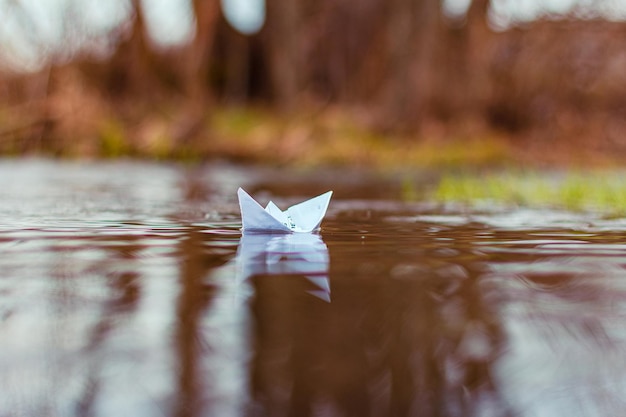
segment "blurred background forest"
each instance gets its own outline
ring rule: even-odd
[[[0,155],[40,154],[72,157],[127,156],[187,159],[225,158],[239,161],[380,164],[419,164],[434,160],[474,159],[480,163],[512,159],[550,163],[574,160],[618,161],[626,151],[626,0],[559,0],[543,1],[473,0],[111,0],[104,3],[91,0],[0,0]]]

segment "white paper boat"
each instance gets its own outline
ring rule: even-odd
[[[290,207],[284,211],[280,210],[271,200],[265,208],[260,205],[248,194],[242,188],[238,188],[238,196],[242,220],[242,228],[244,231],[259,232],[284,232],[309,233],[318,230],[327,210],[332,194],[332,190],[323,194]]]
[[[295,279],[294,275],[300,275],[313,284],[313,288],[307,292],[316,297],[330,303],[330,287],[328,275],[329,265],[329,257],[328,250],[320,235],[316,234],[281,234],[243,233],[237,252],[237,277],[240,284],[255,275],[266,275],[283,276],[287,279]]]

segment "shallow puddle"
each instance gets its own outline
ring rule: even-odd
[[[626,224],[619,219],[609,220],[587,214],[526,209],[482,211],[397,201],[393,184],[353,175],[323,176],[317,180],[300,172],[274,188],[284,173],[216,165],[197,169],[126,162],[90,164],[0,160],[0,416],[597,416],[622,415],[626,409]],[[282,207],[330,189],[336,190],[320,235],[241,235],[236,190],[241,184],[263,203],[271,198]]]

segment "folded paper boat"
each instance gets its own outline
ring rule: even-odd
[[[302,233],[309,233],[318,230],[327,210],[332,194],[332,190],[313,198],[292,206],[283,211],[270,201],[265,208],[260,205],[248,194],[242,188],[238,188],[238,196],[242,220],[242,228],[244,231],[259,232],[266,232],[275,233],[280,232],[287,233],[291,232]]]

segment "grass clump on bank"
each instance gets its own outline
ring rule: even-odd
[[[446,203],[453,202],[472,204],[487,202],[525,206],[559,208],[578,211],[599,211],[617,215],[626,214],[626,185],[620,172],[532,173],[510,173],[484,174],[447,175],[441,178],[434,190],[433,196],[435,200]]]

